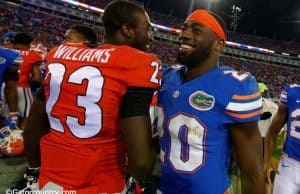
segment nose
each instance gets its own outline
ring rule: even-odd
[[[187,27],[187,28],[181,30],[181,31],[179,35],[179,39],[180,41],[185,40],[190,40],[192,37],[192,33],[191,29]]]

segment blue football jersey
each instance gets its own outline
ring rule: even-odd
[[[251,122],[258,122],[262,107],[262,101],[256,80],[249,73],[242,73],[235,71],[232,68],[220,66],[188,82],[184,82],[184,67],[170,68],[163,73],[162,85],[158,93],[158,106],[156,107],[157,125],[159,132],[161,148],[162,171],[161,184],[161,189],[163,193],[176,193],[215,194],[223,194],[230,186],[228,171],[230,161],[231,145],[229,134],[228,124]]]
[[[20,54],[15,51],[11,50],[12,49],[4,48],[0,47],[0,80],[1,78],[0,84],[4,83],[3,82],[3,76],[7,68],[11,66],[17,66],[21,64],[23,62],[21,57]]]
[[[17,66],[21,64],[22,62],[22,57],[21,59],[20,54],[10,49],[0,47],[0,89],[2,86],[3,80],[6,69],[11,66]]]
[[[286,106],[288,111],[287,122],[287,138],[284,145],[284,150],[288,155],[290,157],[296,160],[300,161],[300,85],[289,85],[291,86],[286,86],[280,97],[280,103],[285,106]]]

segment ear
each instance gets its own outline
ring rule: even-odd
[[[134,34],[134,32],[133,28],[128,25],[129,24],[124,24],[123,26],[122,24],[121,30],[121,34],[128,39],[132,38]]]
[[[216,40],[216,44],[215,49],[217,52],[223,52],[223,51],[225,47],[225,41],[221,39],[217,39],[219,40]]]

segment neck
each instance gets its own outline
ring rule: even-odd
[[[200,64],[193,68],[188,68],[186,72],[185,73],[185,79],[186,81],[190,81],[202,75],[218,66],[218,58],[213,58],[211,57],[204,61]]]
[[[123,40],[119,38],[111,37],[105,37],[104,40],[104,44],[120,45],[129,45],[127,41],[123,39]]]

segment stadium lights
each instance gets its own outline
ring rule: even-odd
[[[240,12],[241,10],[241,8],[237,6],[233,5],[232,7],[232,11],[233,10]]]
[[[284,53],[280,53],[285,56],[290,56],[290,54],[288,53],[282,52]]]
[[[231,17],[232,19],[231,24],[231,28],[233,31],[237,31],[236,30],[238,26],[239,21],[241,16],[241,10],[242,12],[241,8],[235,5],[233,5],[232,8],[232,13]]]
[[[72,5],[78,7],[84,8],[88,10],[92,10],[101,14],[105,13],[104,12],[104,9],[99,8],[82,3],[79,2],[74,0],[59,0],[61,1]],[[241,48],[245,48],[249,50],[254,50],[259,52],[272,53],[276,53],[272,50],[256,47],[248,45],[244,45],[244,44],[227,41],[226,40],[226,45],[229,45],[236,46]],[[157,29],[158,29],[169,32],[176,33],[178,33],[177,34],[181,32],[181,30],[174,28],[172,28],[157,24],[153,23],[151,23],[151,26]],[[233,8],[237,9],[239,13],[241,10],[242,9],[234,5]],[[290,54],[286,53],[287,56],[290,56],[288,55]],[[300,54],[298,56],[300,59]]]

